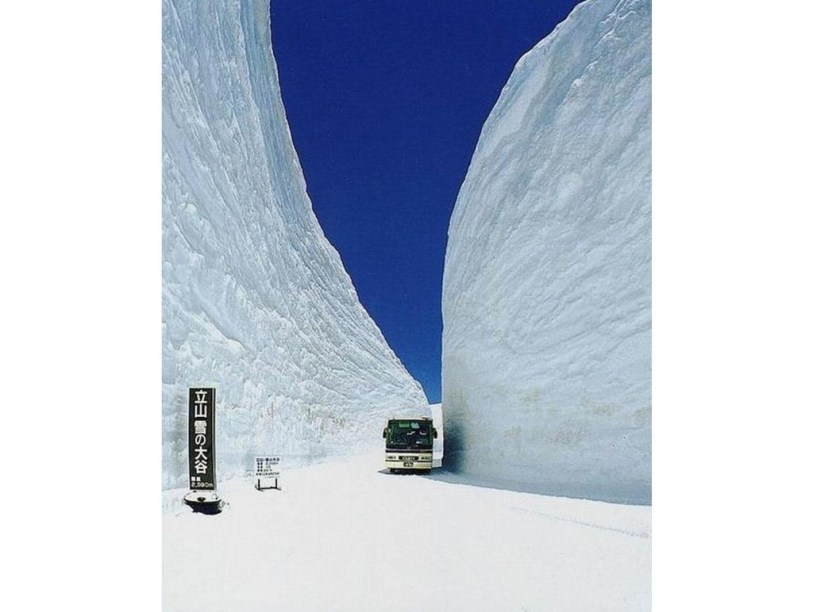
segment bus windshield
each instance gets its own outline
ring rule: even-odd
[[[387,444],[388,447],[410,449],[432,449],[431,421],[411,420],[391,420],[388,427]]]

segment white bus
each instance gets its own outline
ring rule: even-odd
[[[413,470],[430,471],[433,464],[433,441],[439,436],[433,424],[432,419],[421,417],[422,418],[390,419],[382,434],[386,441],[385,448],[385,467],[391,472],[399,472],[405,470]]]

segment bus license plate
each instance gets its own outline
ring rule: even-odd
[[[404,467],[413,467],[413,462],[411,461],[404,461],[403,464]]]

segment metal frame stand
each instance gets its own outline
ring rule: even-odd
[[[278,484],[278,478],[274,478],[274,486],[261,487],[261,478],[258,477],[255,487],[259,491],[272,489],[281,490]]]

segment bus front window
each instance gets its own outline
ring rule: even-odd
[[[392,424],[389,429],[387,441],[389,446],[393,448],[416,449],[420,448],[429,449],[432,445],[431,433],[429,424],[419,421],[403,421]]]

